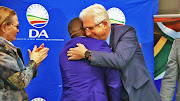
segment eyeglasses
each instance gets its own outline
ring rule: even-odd
[[[12,25],[18,29],[19,29],[19,25],[10,24]]]
[[[90,27],[82,27],[86,30],[93,30],[94,28],[102,23],[103,23],[103,21],[101,22],[100,23],[95,25],[96,26]]]

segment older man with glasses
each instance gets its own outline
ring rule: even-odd
[[[137,38],[135,30],[133,27],[126,25],[121,26],[123,25],[112,24],[111,26],[110,22],[109,17],[106,10],[102,5],[98,4],[95,4],[90,6],[83,10],[80,14],[80,18],[83,22],[83,26],[86,30],[86,36],[98,39],[105,40],[109,39],[110,41],[111,42],[107,41],[112,49],[112,53],[98,51],[94,51],[87,48],[82,44],[77,44],[78,47],[72,48],[67,52],[68,57],[69,56],[68,60],[76,60],[84,58],[90,61],[92,66],[98,66],[111,68],[118,69],[120,72],[121,78],[124,88],[122,96],[123,100],[128,101],[161,101],[161,99],[150,75],[145,63],[143,55]]]

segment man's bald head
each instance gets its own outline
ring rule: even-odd
[[[78,36],[85,36],[85,30],[83,28],[83,23],[82,22],[79,18],[75,18],[71,20],[68,26],[68,30],[71,37],[72,38],[74,38]]]

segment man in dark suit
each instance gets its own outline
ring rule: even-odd
[[[110,48],[111,46],[113,52],[112,53],[96,51],[91,50],[87,48],[82,44],[77,44],[78,47],[74,48],[70,48],[70,50],[66,54],[70,57],[67,59],[71,60],[75,60],[85,58],[91,61],[90,65],[95,66],[107,67],[112,68],[119,69],[124,88],[125,88],[126,93],[123,93],[123,100],[136,101],[161,101],[161,99],[150,75],[145,63],[144,59],[136,34],[135,30],[133,27],[125,25],[117,25],[115,24],[111,25],[109,19],[106,9],[101,5],[99,4],[95,4],[90,6],[83,10],[80,14],[80,18],[83,22],[83,27],[85,28],[86,34],[88,37],[92,37],[97,39],[106,40],[110,37]],[[110,35],[108,34],[111,33]]]
[[[85,37],[85,32],[83,28],[82,30],[82,21],[78,18],[72,19],[68,26],[68,30],[72,39],[73,40],[69,40],[63,48],[61,52],[59,57],[59,61],[61,72],[63,84],[63,90],[62,94],[61,101],[108,101],[120,101],[121,99],[121,82],[120,78],[119,71],[114,69],[102,68],[90,66],[89,61],[88,61],[84,59],[77,61],[68,61],[67,50],[68,52],[69,48],[75,47],[77,43],[82,43],[87,47],[92,50],[98,51],[102,51],[111,52],[111,49],[110,49],[105,41],[92,38]],[[107,92],[106,89],[106,85],[107,87]]]

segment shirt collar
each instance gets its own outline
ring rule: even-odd
[[[109,46],[110,44],[110,38],[111,30],[110,30],[108,38],[107,37],[106,41],[108,44]]]
[[[1,39],[5,41],[9,44],[14,47],[14,45],[12,43],[1,36],[0,37]]]

